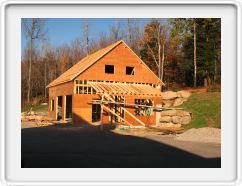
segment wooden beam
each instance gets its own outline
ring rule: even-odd
[[[109,83],[111,84],[109,85],[111,88],[112,93],[117,94],[118,92],[113,85],[114,84]]]
[[[95,89],[97,93],[103,93],[103,91],[99,89],[98,85],[97,87],[95,83],[90,83],[91,86]]]
[[[90,82],[89,84],[92,88],[96,90],[97,93],[101,93],[102,94],[104,93],[111,96],[112,95],[134,95],[151,96],[162,96],[161,92],[157,89],[154,88],[149,85],[141,85],[133,84],[115,83],[110,83]]]
[[[123,118],[121,117],[113,111],[106,106],[104,105],[102,105],[103,109],[106,110],[116,116],[116,117],[120,118],[120,120],[124,121],[126,123],[131,126],[134,126],[132,124],[127,121]]]
[[[117,90],[119,94],[123,95],[127,92],[123,91],[123,89],[121,89],[118,85],[114,84],[113,83],[113,87]]]
[[[153,96],[153,90],[149,90],[147,85],[143,85],[143,86],[138,87],[140,90],[141,88],[141,90],[144,94]]]
[[[114,91],[110,85],[106,84],[102,84],[102,87],[106,89],[107,90],[109,94],[114,93],[116,93],[116,91]]]
[[[119,84],[120,88],[121,86],[125,91],[126,89],[126,93],[127,92],[131,95],[135,93],[132,89],[131,90],[129,86],[124,86],[126,85]]]
[[[118,105],[131,106],[143,107],[148,108],[152,108],[157,109],[157,108],[161,109],[161,107],[158,107],[146,105],[137,104],[125,103],[120,102],[106,101],[96,100],[94,100],[91,102],[88,103],[103,104],[114,104]]]
[[[132,89],[134,89],[137,93],[139,95],[143,95],[141,91],[139,91],[141,90],[136,87],[140,85],[131,85]]]
[[[141,125],[145,126],[145,124],[140,120],[136,117],[130,112],[126,109],[122,107],[121,106],[121,110],[122,110],[132,117],[134,119],[140,123]],[[109,95],[105,94],[104,93],[104,97],[106,97],[112,101],[114,102],[116,101],[112,99]]]
[[[100,91],[101,92],[106,93],[104,92],[108,92],[99,84],[101,83],[95,83],[95,85]]]

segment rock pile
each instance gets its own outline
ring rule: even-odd
[[[182,110],[175,109],[173,110],[164,110],[160,112],[160,116],[158,125],[164,127],[180,127],[183,125],[185,125],[191,122],[192,117],[192,113]],[[162,106],[166,108],[171,107],[175,107],[180,105],[190,97],[191,93],[187,91],[181,91],[175,92],[171,91],[167,91],[162,93],[164,105]]]
[[[170,91],[165,91],[167,92],[163,92],[162,95],[164,104],[164,108],[165,107],[179,106],[180,105],[190,97],[191,93],[187,91],[180,91],[176,92]]]
[[[173,127],[181,127],[181,125],[185,125],[191,122],[192,117],[192,113],[186,111],[180,110],[163,110],[165,111],[161,111],[160,123],[160,125],[168,127],[168,126]]]

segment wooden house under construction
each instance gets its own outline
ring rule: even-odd
[[[162,105],[162,97],[160,89],[163,83],[147,66],[127,45],[124,41],[121,40],[84,58],[48,85],[49,91],[49,116],[56,121],[60,119],[64,120],[71,118],[73,124],[83,123],[96,124],[124,123],[133,126],[142,126],[155,124],[157,119],[156,115],[158,111],[154,108]]]

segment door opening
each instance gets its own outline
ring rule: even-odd
[[[92,104],[92,122],[100,122],[101,120],[101,105],[99,104]],[[99,99],[92,99],[95,100],[101,100]]]
[[[71,95],[67,95],[66,98],[66,118],[72,118],[72,96]]]
[[[61,120],[62,118],[62,96],[58,96],[58,102],[57,106],[58,104],[57,111],[57,120]]]

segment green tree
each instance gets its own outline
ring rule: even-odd
[[[191,38],[193,38],[193,79],[193,86],[196,87],[197,85],[197,19],[195,18],[178,18],[174,19],[169,19],[169,23],[172,25],[171,34],[174,38],[175,37],[182,43]]]
[[[221,48],[220,44],[221,40],[221,29],[220,27],[221,23],[221,19],[203,18],[198,18],[196,19],[170,19],[169,22],[172,28],[171,27],[170,33],[172,38],[177,40],[180,44],[180,50],[182,51],[183,61],[179,66],[182,77],[186,83],[186,85],[200,86],[204,85],[209,86],[213,83],[219,82],[220,78],[220,53]],[[193,82],[191,82],[191,73],[193,76]]]

